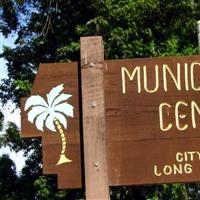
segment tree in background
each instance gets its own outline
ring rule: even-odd
[[[44,1],[34,0],[0,0],[0,15],[2,19],[0,22],[0,30],[6,37],[13,33],[17,34],[17,38],[15,42],[15,48],[4,47],[4,51],[1,56],[7,60],[8,74],[8,78],[4,79],[0,87],[0,96],[4,104],[11,99],[18,107],[20,98],[27,95],[31,88],[39,63],[52,62],[67,62],[79,60],[79,40],[80,36],[94,35],[103,35],[106,59],[162,56],[177,55],[192,55],[197,54],[196,22],[200,17],[200,0],[184,0],[180,1],[170,0],[103,0],[99,1],[93,0],[48,0]],[[36,139],[28,140],[21,140],[19,136],[19,131],[14,124],[10,124],[6,130],[6,134],[0,137],[0,145],[4,145],[8,146],[15,151],[23,150],[27,158],[26,164],[19,176],[15,176],[18,195],[13,191],[17,195],[11,196],[9,184],[5,189],[6,193],[10,196],[2,199],[16,199],[20,194],[20,199],[79,199],[83,198],[83,192],[80,190],[64,191],[57,191],[55,177],[45,177],[41,176],[41,146],[40,141]],[[146,199],[150,200],[165,199],[200,199],[198,184],[177,184],[173,185],[165,185],[134,187],[122,187],[112,188],[111,193],[112,200],[123,199],[137,199],[141,200]],[[3,162],[10,162],[9,158],[2,157]],[[17,172],[9,170],[11,175]],[[6,181],[1,176],[0,180]],[[8,166],[8,169],[13,168]]]

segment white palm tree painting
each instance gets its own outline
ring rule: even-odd
[[[62,147],[59,160],[58,159],[57,165],[59,165],[64,163],[73,162],[65,155],[66,147],[66,140],[64,132],[62,128],[63,126],[66,130],[67,128],[67,118],[65,117],[73,117],[73,106],[66,102],[73,95],[62,93],[64,86],[65,85],[61,84],[57,86],[52,88],[51,90],[47,95],[47,101],[42,97],[38,95],[34,95],[29,97],[26,101],[24,110],[29,111],[28,114],[28,121],[34,124],[35,124],[36,128],[41,131],[44,131],[44,127],[45,127],[50,130],[54,133],[58,131],[60,134],[62,142]]]

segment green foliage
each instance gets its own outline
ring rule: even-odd
[[[70,58],[69,54],[70,56],[70,53],[72,58],[75,57],[74,55],[78,54],[80,50],[80,43],[78,42],[71,42],[69,45],[58,48],[56,54],[57,52],[58,59],[60,56],[60,59],[61,57],[60,62],[69,62],[72,60],[68,59],[64,59],[62,58],[67,57],[67,54]]]
[[[10,159],[9,159],[8,155],[3,155],[1,156],[0,157],[0,193],[0,200],[12,200],[17,199],[19,198],[14,195],[18,195],[16,193],[17,177],[16,172],[16,168],[14,162]]]
[[[16,10],[14,4],[12,0],[1,0],[0,3],[0,17],[4,20],[0,22],[0,31],[6,36],[12,32],[12,30],[16,30],[16,29],[18,25],[18,20],[16,14],[17,16]]]
[[[24,0],[15,0],[16,3],[21,6],[24,4]]]
[[[24,91],[25,93],[29,93],[32,87],[32,84],[28,81],[30,80],[16,80],[15,82],[16,88],[20,88],[19,89]]]
[[[35,73],[39,63],[54,62],[61,62],[65,61],[69,62],[79,60],[79,40],[80,36],[93,35],[102,35],[104,39],[105,52],[106,58],[123,58],[146,57],[160,56],[183,55],[193,55],[198,53],[197,44],[196,22],[199,16],[200,2],[187,0],[176,2],[175,0],[171,1],[165,0],[161,1],[157,0],[150,0],[146,1],[138,0],[129,0],[81,1],[50,0],[42,2],[40,1],[27,0],[20,6],[12,6],[19,14],[15,14],[16,20],[20,22],[20,26],[16,25],[18,37],[16,40],[16,48],[12,49],[6,48],[1,56],[8,60],[8,64],[9,81],[5,79],[3,83],[0,87],[0,95],[4,103],[10,98],[15,102],[19,102],[19,98],[27,95],[27,90],[34,79]],[[8,16],[4,22],[10,18]],[[7,25],[11,29],[15,29],[8,25]],[[21,82],[16,84],[16,80]],[[23,19],[19,18],[23,15]]]
[[[48,182],[46,178],[42,176],[40,176],[36,181],[35,179],[34,185],[36,189],[37,193],[36,191],[36,198],[40,199],[41,200],[54,200],[53,190],[52,192],[50,185],[49,187]]]
[[[37,199],[44,200],[63,200],[67,197],[68,199],[81,200],[81,198],[82,194],[78,194],[80,193],[75,190],[73,191],[53,191],[51,185],[48,183],[52,180],[49,180],[49,178],[42,176],[40,176],[34,183],[34,185],[36,189],[36,195]]]
[[[4,1],[2,0],[0,6],[0,16],[2,20],[0,23],[0,29],[6,38],[12,31],[16,31],[17,37],[14,48],[4,47],[4,51],[0,56],[7,60],[8,74],[8,78],[4,79],[0,87],[0,96],[3,103],[11,100],[19,106],[19,99],[28,94],[32,85],[39,63],[71,61],[78,61],[80,56],[79,51],[80,47],[79,42],[80,36],[95,35],[102,35],[104,39],[105,53],[106,59],[114,59],[142,57],[185,55],[193,55],[198,53],[197,44],[196,22],[200,15],[200,0],[184,0],[180,1],[170,0],[105,0],[101,1],[77,0],[73,1],[59,0],[49,0],[45,1],[33,0],[8,0]],[[41,176],[41,142],[37,139],[32,139],[22,140],[19,135],[19,130],[13,123],[9,123],[4,133],[0,138],[0,147],[7,146],[12,150],[17,152],[23,150],[27,158],[26,163],[20,175],[16,177],[16,171],[14,165],[10,159],[4,156],[0,158],[0,190],[0,199],[20,199],[24,200],[39,199],[43,200],[48,199],[66,199],[75,200],[84,198],[84,194],[83,190],[59,191],[56,188],[56,181],[55,177],[46,177]],[[173,185],[157,185],[138,187],[115,187],[111,189],[111,196],[112,200],[132,200],[136,199],[141,200],[163,200],[200,199],[199,189],[199,184],[177,184]],[[3,122],[0,115],[0,126]],[[7,179],[5,173],[11,178]],[[12,182],[15,187],[10,187]]]
[[[83,190],[61,191],[57,190],[56,177],[51,176],[47,177],[42,176],[42,172],[41,167],[42,166],[41,159],[41,144],[40,140],[36,139],[22,139],[19,134],[19,130],[14,123],[9,123],[5,132],[0,138],[0,147],[9,147],[13,151],[18,152],[23,150],[24,154],[27,158],[24,166],[19,176],[16,175],[16,170],[15,165],[12,160],[10,160],[8,156],[3,155],[0,159],[0,200],[28,200],[33,200],[37,199],[42,200],[63,200],[67,198],[71,200],[80,200],[83,196]]]
[[[157,190],[154,191],[154,192],[147,194],[146,198],[148,199],[146,200],[161,200],[159,199],[166,200],[188,200],[188,198],[186,186],[185,184],[172,184],[165,184],[161,186],[158,186]]]

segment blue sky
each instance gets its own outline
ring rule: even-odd
[[[15,36],[14,34],[7,38],[4,38],[1,32],[0,35],[0,55],[3,51],[3,46],[15,47],[14,46],[14,42],[16,38],[16,34]],[[5,65],[6,61],[2,58],[0,58],[0,79],[5,78],[7,73],[6,67]]]
[[[15,107],[10,101],[7,105],[2,108],[5,117],[5,121],[11,121],[15,123],[20,127],[20,111],[19,109],[15,109]],[[5,154],[9,154],[10,158],[15,161],[16,167],[18,172],[20,171],[24,164],[24,159],[22,154],[24,154],[21,152],[17,153],[13,152],[9,152],[11,151],[7,148],[1,148],[0,155]],[[3,46],[14,47],[14,42],[16,38],[16,35],[6,38],[3,37],[2,33],[0,33],[0,55],[3,51]],[[6,62],[3,58],[0,58],[0,80],[7,77]]]
[[[11,104],[13,103],[8,103],[8,104],[3,110],[7,121],[11,121],[15,122],[18,126],[20,126],[20,122],[19,117],[16,117],[17,113],[19,116],[19,110],[14,110],[16,108]],[[3,51],[3,46],[7,46],[11,48],[14,47],[14,42],[16,38],[16,35],[11,35],[10,37],[6,38],[3,37],[2,33],[0,33],[0,53],[4,52]],[[7,77],[6,60],[5,60],[2,58],[0,58],[0,80]],[[12,112],[14,111],[14,113]]]
[[[0,79],[4,78],[6,74],[5,61],[3,58],[0,58]],[[3,46],[5,41],[4,40],[2,33],[0,33],[0,54],[1,54],[3,50]]]

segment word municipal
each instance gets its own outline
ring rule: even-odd
[[[156,93],[159,89],[163,88],[166,93],[169,89],[168,87],[169,83],[169,79],[172,79],[177,90],[179,91],[185,89],[183,90],[189,91],[190,89],[196,91],[200,91],[200,83],[198,86],[195,82],[195,77],[194,79],[197,70],[200,66],[200,63],[196,62],[193,62],[189,65],[188,63],[184,63],[184,67],[183,65],[182,67],[180,63],[176,63],[176,75],[167,64],[163,64],[162,66],[155,65],[155,82],[154,87],[150,89],[148,86],[147,66],[146,65],[142,66],[135,66],[131,73],[126,67],[121,67],[122,85],[122,91],[124,95],[127,91],[126,84],[127,77],[129,81],[133,81],[136,76],[137,84],[137,92],[140,93],[143,91],[149,93]],[[183,74],[184,79],[181,79],[181,75]],[[142,78],[143,80],[143,85],[142,82]]]
[[[151,78],[151,89],[148,85],[147,65],[141,66],[133,66],[132,70],[128,69],[125,67],[121,67],[122,89],[122,93],[125,94],[127,93],[127,84],[136,81],[136,90],[138,94],[145,92],[150,94],[155,93],[159,90],[163,90],[164,93],[168,92],[170,88],[174,86],[177,91],[185,90],[186,91],[192,90],[193,91],[200,91],[200,81],[197,83],[197,72],[200,72],[200,62],[185,63],[181,65],[178,61],[173,67],[174,71],[166,64],[162,64],[161,66],[155,65],[154,68],[155,74],[155,78],[153,78],[155,81],[152,88],[152,77]],[[161,131],[165,132],[170,130],[174,126],[177,130],[182,131],[186,130],[190,126],[195,129],[197,126],[196,117],[198,114],[200,118],[200,107],[197,102],[193,101],[188,102],[179,98],[175,105],[172,105],[167,102],[161,102],[158,108],[159,120],[159,127]],[[191,121],[190,125],[183,120],[190,114]],[[171,117],[171,115],[174,115],[175,122],[167,122]],[[189,112],[185,113],[184,108],[187,109],[191,111]],[[170,81],[170,87],[168,86]]]

